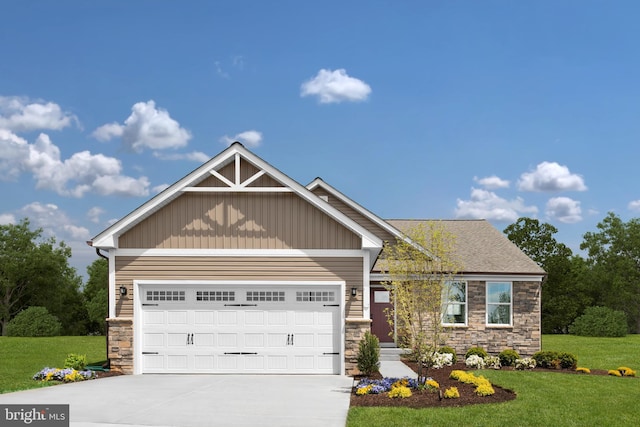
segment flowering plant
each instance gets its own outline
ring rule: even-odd
[[[97,378],[95,372],[88,370],[79,371],[69,368],[62,369],[45,367],[33,376],[33,380],[48,381],[74,382]]]
[[[591,373],[590,369],[585,367],[577,367],[576,370],[576,372],[580,373],[589,374]]]
[[[499,357],[497,356],[488,356],[484,358],[485,367],[498,370],[501,369],[501,362]]]
[[[449,353],[445,353],[433,352],[425,357],[422,362],[431,367],[435,369],[439,369],[445,366],[451,366],[453,363],[453,354]]]
[[[627,367],[620,367],[616,370],[618,370],[622,376],[627,376],[634,377],[636,376],[636,372],[632,369]]]
[[[515,363],[515,369],[518,370],[532,369],[536,367],[536,360],[532,358],[524,357],[526,358],[517,359]]]
[[[379,394],[391,391],[393,388],[402,387],[406,387],[410,389],[417,389],[419,385],[416,379],[404,378],[384,378],[380,380],[374,380],[366,378],[360,380],[356,386],[356,395],[373,394]]]
[[[447,389],[446,389],[443,397],[448,399],[451,398],[459,398],[460,396],[459,392],[457,388],[458,387],[451,387]]]
[[[465,363],[468,368],[475,369],[483,369],[485,366],[485,362],[483,357],[474,354],[474,355],[469,356],[465,361]]]

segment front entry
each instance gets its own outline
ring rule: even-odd
[[[390,300],[390,292],[383,288],[376,288],[372,287],[370,290],[370,310],[372,322],[371,327],[371,332],[378,337],[380,343],[394,343],[393,330],[388,321],[386,309],[389,311],[393,309],[393,305]]]

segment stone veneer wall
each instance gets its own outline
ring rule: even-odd
[[[371,319],[359,319],[347,318],[345,325],[345,375],[353,375],[358,373],[357,364],[357,357],[359,349],[359,342],[363,339],[365,332],[370,331],[371,327]]]
[[[446,344],[454,348],[458,354],[463,356],[470,347],[477,346],[482,347],[490,353],[496,355],[506,348],[515,349],[522,356],[530,356],[541,348],[541,282],[512,282],[513,326],[486,326],[486,283],[482,281],[469,281],[467,285],[468,309],[468,326],[451,328]]]
[[[115,371],[121,372],[125,374],[133,374],[133,319],[129,318],[107,318],[109,326],[108,335],[108,358],[110,361],[110,368]]]

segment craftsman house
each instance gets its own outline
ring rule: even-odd
[[[227,373],[346,374],[354,369],[358,344],[365,331],[372,330],[385,345],[393,345],[395,331],[390,330],[382,310],[393,304],[382,284],[384,277],[375,266],[385,241],[394,242],[411,221],[384,221],[318,178],[305,188],[239,144],[234,144],[93,238],[91,245],[109,258],[108,355],[112,368],[127,373]],[[481,345],[493,353],[511,347],[526,355],[540,349],[540,289],[545,272],[485,220],[441,221],[444,226],[457,236],[457,253],[464,267],[451,287],[456,289],[454,300],[444,302],[443,322],[450,327],[450,345],[462,354],[469,346]]]

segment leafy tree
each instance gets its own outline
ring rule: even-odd
[[[86,306],[90,323],[89,328],[91,332],[105,333],[105,320],[108,315],[108,261],[103,258],[99,258],[92,263],[87,269],[89,277],[84,289],[83,294],[86,301]]]
[[[61,325],[56,316],[50,314],[45,307],[36,306],[32,306],[17,314],[7,325],[6,329],[8,336],[19,337],[32,337],[55,336],[60,335]]]
[[[0,225],[0,326],[3,335],[6,335],[6,325],[18,312],[30,306],[42,306],[61,321],[63,334],[85,334],[86,313],[82,296],[80,292],[81,279],[77,275],[75,270],[67,264],[72,252],[63,242],[57,243],[54,238],[43,239],[41,229],[31,229],[29,220],[25,218],[17,224]]]
[[[394,313],[388,313],[389,324],[396,324],[398,332],[398,345],[412,350],[418,361],[418,377],[423,378],[423,362],[428,361],[431,355],[438,350],[443,343],[446,331],[441,321],[442,311],[442,295],[446,282],[453,280],[458,269],[458,265],[454,255],[454,236],[444,230],[443,226],[435,222],[421,223],[407,230],[403,230],[407,239],[399,239],[393,244],[385,244],[381,261],[383,273],[387,273],[389,278],[384,284],[390,292],[394,302]]]
[[[595,297],[597,304],[625,312],[630,330],[634,332],[640,331],[640,219],[632,219],[626,223],[613,213],[609,213],[597,226],[599,232],[589,232],[585,234],[581,249],[589,251],[587,262],[592,269],[592,276],[595,282]]]
[[[578,256],[573,256],[571,249],[556,240],[553,235],[559,231],[553,225],[546,223],[541,223],[536,219],[521,217],[513,224],[509,225],[504,231],[508,238],[547,272],[547,277],[542,286],[542,333],[567,333],[569,326],[592,300],[587,278],[587,268],[582,258]]]

